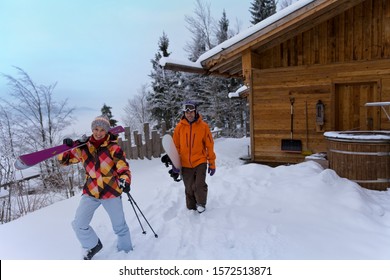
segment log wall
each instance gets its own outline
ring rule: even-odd
[[[306,153],[326,152],[327,148],[323,133],[332,130],[390,130],[390,122],[379,107],[364,107],[365,102],[390,101],[390,0],[366,0],[329,20],[315,25],[311,28],[287,40],[277,43],[276,39],[244,56],[243,67],[246,72],[251,71],[251,75],[246,75],[246,81],[250,86],[251,128],[252,160],[258,162],[289,162],[293,163],[303,161]],[[301,140],[303,145],[302,153],[288,153],[281,151],[281,140],[291,138],[291,129],[290,98],[294,98],[293,139]],[[320,126],[316,121],[316,105],[319,100],[325,105],[325,122]]]

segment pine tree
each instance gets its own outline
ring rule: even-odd
[[[241,119],[241,110],[240,105],[243,100],[235,99],[230,99],[228,96],[229,92],[239,87],[240,85],[240,80],[233,78],[230,79],[214,77],[214,82],[209,86],[212,92],[211,95],[213,98],[211,105],[210,112],[212,115],[212,124],[217,127],[224,128],[223,134],[227,136],[235,136],[235,130]],[[229,21],[224,10],[221,18],[219,21],[218,28],[216,32],[216,36],[219,44],[229,39]]]
[[[222,18],[219,20],[218,25],[218,29],[216,33],[217,40],[218,44],[219,44],[227,40],[228,38],[229,20],[227,19],[225,10],[223,10]]]
[[[255,25],[256,24],[261,21],[276,13],[276,1],[274,0],[253,0],[253,1],[249,10],[252,16],[252,20],[250,22]]]
[[[229,79],[212,76],[202,76],[201,75],[187,75],[186,86],[186,99],[191,99],[199,104],[199,111],[203,118],[212,128],[216,127],[223,128],[222,135],[229,136],[237,136],[237,129],[242,121],[242,111],[241,107],[242,100],[237,99],[233,100],[228,97],[228,93],[237,89],[240,85],[240,81],[236,79]],[[209,34],[209,40],[193,40],[191,45],[189,45],[190,57],[198,57],[206,51],[205,43],[215,41],[219,44],[228,39],[229,39],[229,21],[224,10],[222,16],[218,23],[213,30],[214,34]],[[200,1],[196,1],[198,6],[194,13],[198,16],[191,21],[192,25],[199,27],[190,29],[193,33],[193,38],[200,38],[206,34],[203,30],[209,28],[203,23],[210,22],[214,22],[214,20],[206,16],[210,14]]]
[[[101,111],[102,115],[106,115],[109,119],[110,121],[110,125],[111,127],[115,127],[116,126],[118,121],[114,119],[113,118],[112,112],[111,111],[112,107],[108,106],[105,103],[101,109]]]
[[[152,118],[159,124],[163,121],[165,122],[168,130],[173,128],[178,119],[182,101],[183,101],[183,89],[182,74],[178,72],[162,69],[159,64],[160,59],[163,57],[167,57],[171,54],[168,50],[169,44],[169,40],[164,31],[163,34],[159,39],[158,46],[158,51],[155,55],[155,58],[151,61],[153,68],[150,76],[152,80],[151,84],[152,88],[147,97],[148,105],[151,111]]]

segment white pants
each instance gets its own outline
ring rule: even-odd
[[[118,250],[128,252],[133,249],[131,239],[130,232],[125,219],[121,197],[119,197],[108,199],[98,199],[84,194],[76,211],[75,217],[72,223],[72,226],[83,248],[90,249],[97,245],[98,241],[98,237],[94,230],[90,225],[92,219],[95,211],[100,205],[102,205],[110,217],[113,229],[118,238],[117,246]]]

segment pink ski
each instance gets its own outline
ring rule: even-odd
[[[25,169],[35,165],[41,162],[67,151],[86,144],[84,143],[79,143],[75,142],[72,147],[70,147],[64,144],[46,149],[39,151],[27,154],[22,155],[17,158],[14,164],[15,168],[19,170]],[[122,126],[118,126],[113,128],[108,131],[112,134],[118,134],[125,131]]]

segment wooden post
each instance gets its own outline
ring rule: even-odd
[[[157,131],[153,130],[151,135],[152,135],[151,145],[152,147],[152,156],[156,158],[161,156],[161,140],[160,136]]]
[[[167,122],[163,121],[161,123],[161,130],[162,136],[166,134],[166,129],[167,131],[166,127],[166,123]]]
[[[75,194],[74,190],[73,181],[71,177],[69,177],[69,197],[73,197]]]
[[[124,151],[127,159],[144,159],[144,157],[149,159],[156,158],[160,157],[164,151],[162,147],[162,139],[160,134],[155,130],[150,132],[150,127],[149,123],[145,123],[144,126],[145,144],[142,140],[142,136],[137,130],[133,131],[133,136],[131,136],[131,132],[129,127],[125,127],[125,139],[118,138],[118,143]],[[163,134],[167,133],[166,128],[165,122],[162,122],[161,127]],[[133,137],[134,142],[130,141]]]
[[[144,128],[145,146],[145,156],[150,160],[152,156],[152,150],[150,136],[150,132],[149,123],[144,123]]]
[[[131,150],[132,145],[131,136],[130,127],[125,127],[125,139],[127,140],[126,143],[126,147],[125,152],[127,156],[127,158],[131,159],[132,157],[132,148]]]
[[[133,132],[134,142],[134,146],[132,146],[132,159],[138,159],[139,155],[138,150],[139,152],[138,147],[137,139],[138,131],[136,130],[134,131]]]
[[[134,160],[138,159],[138,152],[137,145],[136,147],[135,145],[131,147],[131,151],[132,157],[131,159],[136,159]]]
[[[161,137],[162,137],[167,133],[166,130],[166,124],[164,120],[161,124]],[[160,137],[159,144],[161,153],[165,152],[162,146],[162,140]]]
[[[131,148],[128,140],[121,140],[121,145],[120,145],[122,148],[125,154],[127,159],[131,159]],[[118,142],[119,144],[119,141]]]
[[[138,133],[137,136],[136,140],[137,144],[138,156],[140,159],[144,159],[144,157],[145,153],[142,141],[142,135]]]

